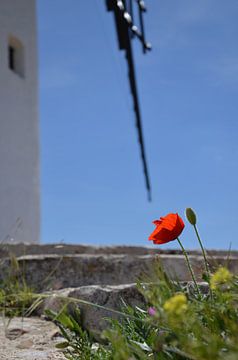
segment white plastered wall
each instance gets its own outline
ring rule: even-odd
[[[39,158],[37,80],[37,47],[36,24],[36,7],[35,0],[0,0],[0,241],[35,243],[39,241],[40,223],[39,184]],[[23,48],[23,71],[20,75],[9,68],[8,57],[9,39],[19,40]]]

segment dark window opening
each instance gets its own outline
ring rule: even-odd
[[[10,46],[8,48],[8,60],[9,68],[14,71],[16,70],[15,67],[15,60],[16,60],[15,58],[16,56],[14,47]]]
[[[24,77],[25,70],[24,67],[24,48],[22,42],[18,39],[14,37],[10,36],[8,40],[8,66],[10,70],[22,77]]]

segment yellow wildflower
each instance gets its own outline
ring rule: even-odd
[[[228,269],[224,267],[220,267],[212,276],[210,282],[211,289],[215,290],[220,285],[228,283],[231,281],[233,276]]]
[[[168,314],[179,315],[184,312],[187,308],[188,307],[187,303],[187,299],[185,295],[181,293],[178,293],[166,301],[163,307],[164,309]]]

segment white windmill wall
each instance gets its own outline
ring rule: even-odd
[[[39,239],[39,164],[38,141],[38,117],[37,94],[37,50],[36,27],[36,7],[35,0],[0,0],[0,241],[10,241],[36,243]]]

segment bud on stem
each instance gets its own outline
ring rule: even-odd
[[[189,221],[191,225],[195,226],[197,221],[196,216],[196,214],[192,208],[186,208],[186,212],[185,210],[187,220]]]

